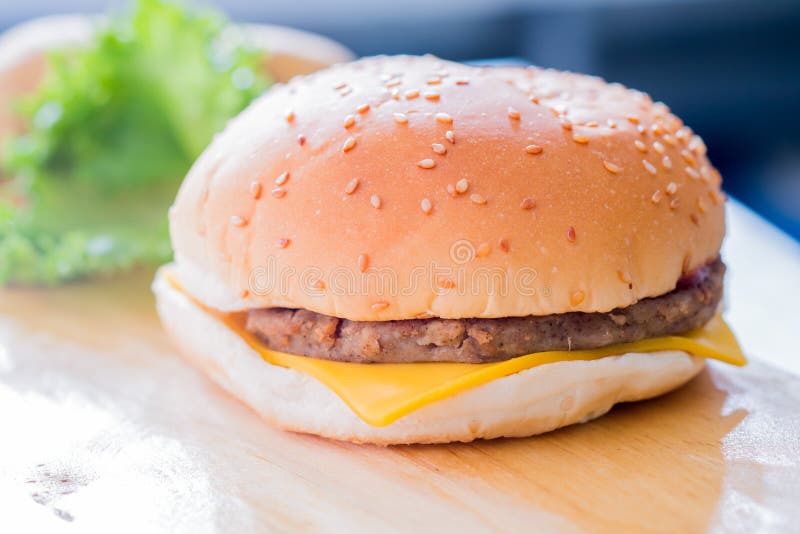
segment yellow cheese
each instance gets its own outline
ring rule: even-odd
[[[670,350],[678,350],[740,366],[747,362],[733,334],[719,314],[705,326],[678,336],[661,337],[589,350],[539,352],[499,362],[482,364],[438,363],[364,364],[330,361],[283,353],[269,349],[257,337],[244,330],[241,314],[224,314],[202,307],[205,311],[217,317],[247,342],[268,363],[296,370],[314,377],[335,392],[362,420],[373,426],[385,426],[410,413],[429,404],[490,381],[541,365],[560,361],[591,360],[633,352],[640,353]],[[181,289],[174,280],[169,280],[176,288]],[[198,306],[203,306],[187,294]]]

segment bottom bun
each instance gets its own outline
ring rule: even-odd
[[[631,353],[589,361],[560,362],[538,366],[479,386],[421,408],[384,427],[374,427],[364,422],[329,388],[309,375],[267,363],[239,336],[221,321],[201,308],[167,281],[163,268],[157,275],[153,286],[162,322],[187,359],[201,369],[223,388],[246,403],[265,419],[285,429],[359,443],[392,444],[467,442],[480,438],[523,437],[550,431],[571,424],[588,421],[606,413],[618,402],[636,401],[661,395],[686,383],[703,369],[705,360],[681,351],[664,351],[644,354]]]

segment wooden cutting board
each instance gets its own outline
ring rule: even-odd
[[[351,445],[272,429],[176,356],[158,324],[148,286],[151,272],[125,278],[78,284],[54,290],[0,290],[0,531],[78,530],[148,532],[153,530],[249,532],[255,530],[376,530],[517,531],[674,532],[723,531],[800,531],[800,378],[757,361],[742,369],[715,363],[685,388],[654,401],[619,406],[599,420],[537,437],[437,446],[372,447]]]

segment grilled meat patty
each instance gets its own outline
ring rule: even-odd
[[[605,313],[574,312],[541,316],[462,319],[420,319],[385,321],[351,321],[300,309],[273,308],[255,309],[247,313],[246,328],[274,350],[330,360],[364,363],[454,362],[471,363],[493,362],[541,351],[590,349],[655,337],[682,333],[705,324],[712,318],[722,297],[725,264],[718,260],[681,279],[674,290],[662,296],[644,299],[632,305]]]

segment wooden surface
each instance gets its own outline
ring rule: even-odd
[[[763,362],[770,356],[749,351],[753,364],[741,369],[716,364],[683,389],[656,400],[620,406],[597,421],[537,437],[453,445],[382,448],[344,444],[272,429],[177,357],[159,327],[148,288],[151,272],[125,278],[78,284],[54,290],[0,290],[0,532],[150,532],[156,530],[188,532],[247,532],[257,530],[384,530],[508,531],[681,532],[798,532],[800,522],[800,377]]]
[[[175,356],[157,321],[148,287],[151,273],[51,290],[0,290],[0,532],[247,532],[269,530],[336,530],[507,531],[800,532],[800,379],[785,370],[800,370],[798,315],[800,262],[797,245],[735,204],[725,253],[730,266],[728,315],[753,363],[743,370],[716,364],[683,389],[654,401],[620,406],[601,419],[534,438],[436,446],[382,448],[350,445],[274,430]]]

